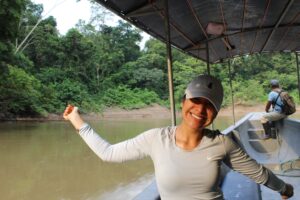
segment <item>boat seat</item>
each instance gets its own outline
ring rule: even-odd
[[[249,143],[252,147],[255,150],[259,153],[271,153],[276,151],[277,149],[278,151],[279,145],[277,139],[271,139],[273,138],[266,140],[264,138],[264,129],[260,128],[255,128],[255,127],[253,128],[248,128],[248,131],[247,129],[249,140],[248,138]]]

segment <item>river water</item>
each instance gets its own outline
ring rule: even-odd
[[[146,159],[119,164],[106,163],[101,161],[86,145],[68,122],[62,121],[53,121],[49,122],[8,122],[0,123],[0,191],[1,199],[10,200],[94,200],[98,199],[113,200],[123,200],[130,199],[135,196],[145,187],[150,184],[153,179],[153,167],[150,159]],[[133,137],[142,132],[151,128],[166,126],[170,124],[170,119],[143,119],[139,120],[129,119],[113,119],[115,120],[88,121],[100,135],[111,143],[115,143]],[[214,127],[222,130],[232,123],[232,118],[221,117],[216,120]]]

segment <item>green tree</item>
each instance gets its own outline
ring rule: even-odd
[[[90,96],[88,93],[87,87],[83,84],[82,83],[75,80],[68,79],[64,79],[62,82],[58,82],[50,84],[50,87],[55,91],[56,91],[57,104],[54,106],[56,106],[58,110],[62,110],[68,103],[71,103],[79,106],[84,105],[86,105],[86,102],[92,101],[90,100]]]
[[[0,74],[2,74],[6,71],[7,73],[8,65],[14,63],[14,44],[17,37],[18,31],[19,22],[23,13],[28,2],[27,0],[17,0],[13,1],[8,0],[4,0],[0,1]]]
[[[45,115],[46,111],[43,106],[42,95],[41,91],[42,87],[41,82],[33,76],[28,74],[23,70],[13,66],[9,66],[9,74],[0,80],[0,86],[1,84],[0,91],[1,94],[0,99],[0,105],[1,111],[5,114],[11,113],[24,116],[33,115]]]
[[[60,44],[60,39],[58,35],[58,32],[56,28],[56,20],[51,16],[42,21],[31,36],[29,41],[27,43],[23,48],[24,54],[26,55],[34,62],[35,66],[34,71],[39,72],[41,68],[46,67],[50,67],[55,66],[60,67],[62,63],[61,58],[61,54],[58,52],[62,52],[62,47]]]
[[[175,98],[179,104],[181,102],[180,99],[181,99],[187,84],[188,84],[190,80],[198,75],[202,74],[206,72],[206,66],[204,62],[195,59],[191,57],[188,57],[182,61],[178,61],[174,62],[173,66],[174,70],[174,80],[175,94]]]
[[[119,106],[123,108],[132,109],[140,108],[155,103],[159,103],[159,98],[155,92],[150,91],[146,89],[140,89],[136,88],[134,89],[130,89],[127,87],[123,85],[118,85],[120,86],[106,90],[104,94],[101,96],[101,100],[105,105],[110,107],[113,106]]]
[[[20,19],[18,27],[18,36],[15,43],[15,47],[16,49],[15,53],[20,52],[22,52],[31,42],[32,36],[31,32],[33,34],[36,27],[42,19],[43,6],[40,4],[34,4],[34,3],[30,1],[26,1],[26,8],[22,14],[21,18]]]

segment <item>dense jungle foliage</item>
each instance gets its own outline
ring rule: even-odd
[[[151,39],[146,43],[144,48],[140,50],[141,32],[126,22],[120,21],[118,25],[113,27],[104,24],[104,20],[109,14],[95,4],[90,22],[79,21],[76,27],[69,30],[65,35],[61,35],[56,28],[56,20],[52,17],[42,18],[43,6],[34,4],[29,0],[1,0],[0,10],[0,112],[2,117],[17,116],[45,116],[49,113],[61,113],[68,102],[80,106],[85,112],[98,111],[106,107],[117,106],[128,109],[138,108],[153,104],[168,105],[168,84],[165,45],[157,40]],[[297,84],[297,76],[295,54],[286,53],[284,54],[267,54],[247,56],[235,58],[231,64],[231,75],[228,71],[228,63],[211,65],[211,74],[221,79],[225,89],[225,99],[223,107],[231,103],[231,94],[229,78],[231,76],[235,103],[244,104],[255,104],[265,102],[267,98],[266,94],[269,90],[269,79],[279,79],[283,88],[289,91],[298,101]],[[205,62],[197,60],[173,48],[173,63],[174,73],[175,99],[179,102],[187,82],[197,75],[207,72]]]

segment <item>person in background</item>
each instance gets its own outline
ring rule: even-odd
[[[200,75],[191,81],[188,85],[185,91],[182,102],[182,122],[177,126],[172,126],[148,130],[133,138],[116,144],[110,144],[99,136],[81,117],[77,107],[67,106],[63,115],[65,119],[70,121],[82,138],[87,144],[103,161],[112,162],[122,162],[139,159],[149,156],[153,161],[157,186],[162,200],[183,200],[206,199],[222,200],[224,198],[219,184],[221,179],[220,172],[222,163],[224,163],[232,169],[237,171],[249,177],[259,184],[263,184],[268,187],[280,193],[283,199],[293,196],[293,186],[285,182],[274,175],[271,171],[248,156],[243,150],[230,136],[224,135],[216,130],[211,130],[207,128],[215,119],[221,107],[223,99],[223,88],[219,80],[209,75]]]
[[[276,134],[272,130],[272,126],[273,128],[272,122],[279,120],[286,117],[286,116],[282,111],[283,102],[282,101],[279,95],[280,90],[281,91],[278,80],[274,79],[270,81],[271,91],[268,95],[268,102],[266,103],[265,112],[266,112],[261,118],[261,122],[263,126],[265,133],[264,139],[275,138],[276,138]],[[270,110],[271,106],[272,108],[271,112]]]

